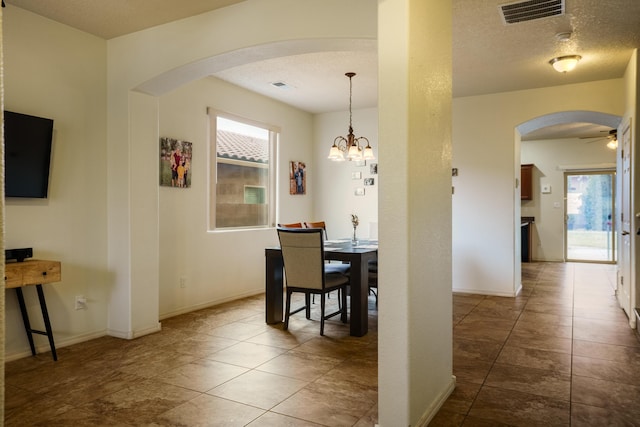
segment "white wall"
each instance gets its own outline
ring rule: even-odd
[[[624,110],[624,95],[622,78],[588,83],[470,97],[456,98],[453,103],[453,167],[457,167],[460,174],[452,179],[455,191],[453,198],[453,287],[455,291],[511,296],[515,295],[520,283],[520,278],[516,276],[516,261],[516,223],[519,219],[519,191],[514,190],[516,180],[520,173],[519,151],[514,143],[514,129],[520,124],[537,117],[556,112],[586,110],[618,115],[622,115]]]
[[[300,141],[312,141],[312,115],[214,78],[205,78],[188,84],[160,97],[160,135],[193,142],[192,185],[188,190],[161,186],[159,195],[160,265],[160,318],[248,295],[264,292],[264,268],[246,268],[264,265],[264,247],[277,245],[277,236],[274,229],[246,231],[222,231],[208,232],[209,175],[208,162],[210,150],[209,143],[207,107],[281,128],[280,143],[278,149],[279,213],[284,222],[298,218],[311,218],[313,193],[309,192],[306,196],[289,196],[288,165],[289,160],[310,160],[312,156],[312,144],[301,144]],[[181,277],[186,277],[187,285],[184,289],[179,287]],[[308,162],[308,170],[313,168]]]
[[[590,168],[600,168],[605,163],[615,170],[616,151],[606,147],[607,140],[572,139],[566,139],[531,141],[521,141],[521,164],[534,164],[532,184],[533,200],[521,200],[521,215],[535,217],[535,222],[532,227],[532,252],[531,256],[533,261],[564,261],[564,173],[566,169],[560,169],[560,166],[567,167],[572,170],[584,170]],[[542,193],[540,188],[543,184],[551,186],[551,193]]]
[[[329,239],[334,239],[352,236],[351,214],[357,214],[360,221],[356,234],[358,238],[377,238],[379,174],[371,174],[371,165],[378,163],[378,121],[377,108],[353,110],[353,126],[356,137],[365,136],[370,142],[377,160],[366,161],[366,166],[356,166],[355,162],[334,162],[327,159],[330,147],[337,136],[348,134],[349,115],[348,111],[314,115],[314,138],[315,143],[313,161],[310,165],[311,179],[308,184],[309,194],[313,199],[314,205],[312,220],[325,220]],[[364,186],[364,178],[374,178],[374,186]],[[355,196],[355,188],[364,188],[365,196]],[[360,173],[361,179],[352,179],[352,173]]]
[[[6,199],[5,238],[6,248],[33,247],[35,258],[58,260],[62,262],[62,282],[43,286],[58,347],[104,334],[106,322],[106,301],[111,279],[106,263],[106,41],[59,24],[13,6],[9,3],[3,10],[5,109],[54,119],[54,135],[49,194],[48,199]],[[7,359],[31,354],[14,292],[7,291],[6,342]],[[34,287],[24,290],[33,323],[36,327],[43,327]],[[85,295],[88,300],[88,310],[74,311],[75,295]],[[46,337],[35,336],[36,343],[44,352],[49,349]]]

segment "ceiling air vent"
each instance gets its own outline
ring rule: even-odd
[[[499,7],[500,12],[505,24],[511,24],[550,17],[564,15],[565,11],[565,0],[529,0],[519,2],[501,5]]]

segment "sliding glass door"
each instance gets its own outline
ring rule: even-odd
[[[614,197],[615,171],[585,172],[565,172],[565,198],[566,202],[565,215],[565,260],[572,261],[614,263],[616,259]]]

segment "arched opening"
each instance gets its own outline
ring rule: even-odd
[[[620,116],[591,111],[563,111],[536,117],[516,127],[516,156],[530,175],[528,183],[523,174],[523,184],[521,200],[515,200],[517,216],[531,222],[529,233],[522,233],[519,248],[530,255],[528,259],[521,257],[522,261],[555,261],[615,262],[614,198],[617,183],[615,179],[616,163],[616,151],[607,147],[609,131],[617,128],[621,120]],[[588,208],[585,203],[592,198],[586,191],[587,183],[607,176],[610,189],[597,200],[600,207],[598,222],[604,228],[596,230],[590,222],[579,230],[574,225],[575,219],[583,217]],[[582,178],[584,188],[575,190],[569,183]]]

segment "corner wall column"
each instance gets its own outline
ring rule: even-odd
[[[379,422],[383,427],[427,425],[455,387],[455,381],[452,375],[452,230],[451,143],[452,121],[452,5],[450,0],[379,0],[378,20],[379,66],[379,242],[379,282],[392,284],[379,301]]]
[[[109,304],[108,333],[113,336],[131,339],[160,330],[159,315],[159,268],[158,161],[148,161],[159,156],[158,101],[156,97],[130,91],[126,108],[117,115],[129,123],[124,128],[128,130],[127,134],[114,139],[115,143],[108,147],[109,195],[109,263],[114,279]]]

